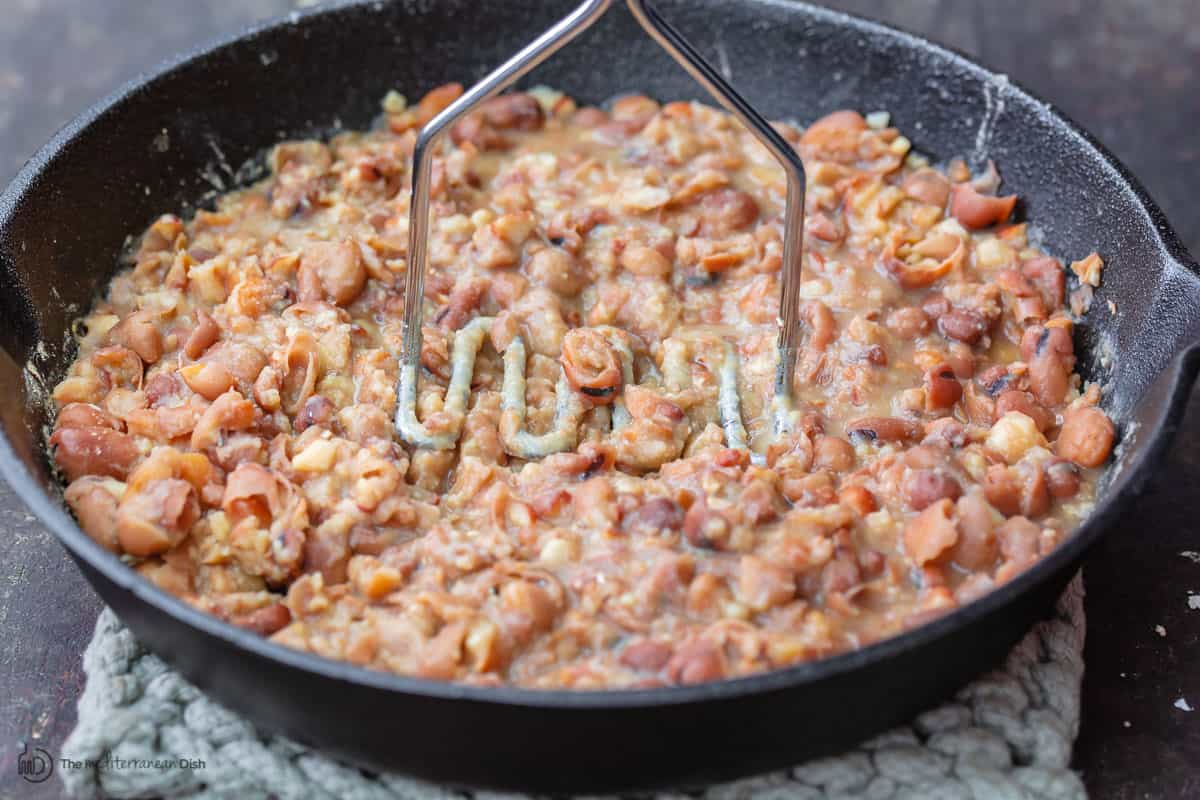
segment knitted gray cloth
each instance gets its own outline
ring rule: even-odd
[[[1078,575],[1060,600],[1055,617],[1036,626],[1013,650],[1002,668],[965,687],[951,703],[919,715],[910,725],[895,729],[837,757],[815,760],[795,768],[711,788],[700,795],[705,800],[822,800],[829,798],[941,800],[1061,800],[1087,797],[1081,781],[1068,767],[1079,719],[1084,627],[1082,581]],[[346,800],[464,800],[470,796],[396,775],[369,776],[281,737],[256,730],[248,721],[214,703],[139,645],[111,611],[104,610],[83,660],[88,682],[79,703],[79,723],[63,746],[59,772],[68,792],[75,797],[228,799],[279,798]],[[478,792],[476,800],[502,800],[500,795]],[[687,800],[681,795],[661,795],[654,800]],[[73,769],[63,762],[84,762]]]

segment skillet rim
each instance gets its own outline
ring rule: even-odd
[[[114,584],[173,620],[257,657],[338,682],[433,699],[552,710],[640,709],[714,701],[732,701],[745,696],[778,691],[851,673],[925,645],[998,612],[1081,557],[1119,517],[1150,476],[1179,424],[1200,359],[1200,343],[1184,342],[1158,374],[1157,381],[1170,374],[1168,392],[1154,421],[1151,438],[1120,472],[1087,519],[1063,543],[1019,576],[967,605],[920,626],[858,649],[760,674],[695,685],[649,689],[543,690],[512,687],[482,687],[436,681],[369,669],[275,643],[193,607],[152,584],[86,535],[22,462],[4,430],[0,432],[0,465],[11,488],[68,550]],[[893,39],[906,48],[930,52],[954,67],[989,82],[1003,81],[1017,94],[1039,106],[1072,137],[1095,154],[1098,163],[1120,189],[1130,194],[1154,228],[1158,256],[1168,262],[1164,270],[1181,269],[1195,288],[1200,288],[1200,268],[1142,184],[1103,144],[1062,111],[1015,81],[954,49],[892,25],[794,0],[753,0],[761,5],[785,8],[844,27]],[[110,114],[120,113],[119,105],[169,76],[227,49],[283,27],[321,24],[320,19],[355,9],[382,10],[381,0],[339,0],[280,16],[209,40],[142,72],[68,122],[27,161],[0,197],[0,231],[20,208],[27,193],[43,180],[44,173],[86,129]]]

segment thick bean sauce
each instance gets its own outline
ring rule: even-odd
[[[410,107],[393,94],[378,130],[277,146],[268,179],[184,220],[160,217],[80,328],[79,356],[54,392],[60,414],[49,442],[80,525],[155,584],[214,614],[289,646],[397,673],[491,685],[593,688],[693,683],[768,670],[861,646],[963,605],[1023,571],[1056,546],[1093,504],[1096,476],[1114,446],[1114,426],[1076,373],[1065,266],[1033,246],[993,168],[973,176],[961,161],[930,168],[880,116],[838,111],[802,129],[778,127],[804,158],[809,177],[802,315],[807,331],[794,382],[801,422],[794,434],[772,441],[765,411],[774,372],[785,178],[769,155],[730,117],[701,105],[624,96],[602,111],[548,90],[502,96],[456,126],[434,163],[432,224],[418,415],[434,431],[454,423],[443,406],[455,333],[480,315],[495,318],[478,360],[461,441],[454,451],[413,450],[393,434],[408,219],[409,166],[417,128],[462,92],[450,84]],[[587,408],[577,449],[526,463],[507,454],[500,439],[501,353],[518,334],[527,345],[529,424],[536,433],[551,425],[559,370]],[[719,367],[733,346],[751,453],[727,447],[718,412]],[[1076,270],[1089,286],[1099,281],[1100,257],[1079,252]],[[609,421],[620,398],[630,421],[614,432]],[[631,352],[634,386],[623,381],[623,354]]]

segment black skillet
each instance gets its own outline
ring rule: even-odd
[[[762,676],[693,687],[631,692],[574,693],[468,688],[377,673],[285,649],[209,617],[153,588],[83,534],[65,510],[42,443],[48,417],[43,388],[59,380],[70,357],[69,326],[111,277],[126,239],[164,211],[186,208],[254,176],[253,164],[275,140],[370,125],[385,92],[395,87],[412,97],[446,81],[473,82],[568,11],[568,2],[355,2],[303,13],[207,48],[133,83],[71,123],[31,160],[0,200],[0,378],[8,388],[0,398],[0,467],[18,494],[66,546],[97,590],[141,639],[205,690],[262,725],[356,762],[458,785],[557,792],[623,790],[729,779],[828,753],[904,720],[994,664],[1055,598],[1098,536],[1130,507],[1173,434],[1200,361],[1200,278],[1196,265],[1137,181],[1093,139],[1052,108],[1004,79],[940,47],[874,23],[780,0],[664,0],[657,5],[707,56],[727,67],[735,85],[767,116],[807,122],[836,108],[886,109],[926,154],[991,156],[1056,255],[1074,259],[1097,249],[1108,263],[1096,302],[1076,335],[1082,370],[1108,387],[1104,405],[1119,423],[1122,443],[1094,514],[1064,545],[1022,576],[981,600],[914,631],[856,652]],[[664,99],[703,98],[700,91],[639,29],[624,10],[614,9],[597,27],[538,70],[525,84],[547,83],[593,103],[635,89]]]

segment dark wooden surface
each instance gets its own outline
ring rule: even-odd
[[[1042,94],[1096,134],[1142,179],[1194,253],[1200,253],[1200,135],[1200,4],[1195,0],[1028,0],[902,0],[884,5],[866,0],[836,0],[829,5],[893,22],[961,49]],[[1086,565],[1088,632],[1083,724],[1074,760],[1095,799],[1200,798],[1200,711],[1186,712],[1175,705],[1178,699],[1200,709],[1200,609],[1188,609],[1188,590],[1200,593],[1200,564],[1181,554],[1200,551],[1200,395],[1192,398],[1185,427],[1160,474],[1130,517],[1093,552]],[[301,0],[6,0],[0,13],[0,185],[62,123],[120,83],[183,48],[222,32],[308,4]],[[62,792],[56,779],[34,786],[17,777],[16,758],[23,740],[55,752],[74,724],[74,703],[82,684],[80,658],[101,605],[57,543],[4,487],[0,485],[0,797],[54,798]]]

